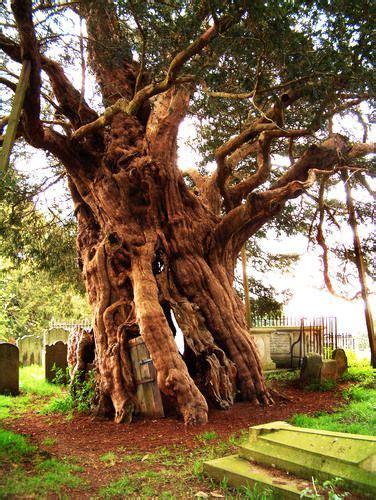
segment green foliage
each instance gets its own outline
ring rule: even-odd
[[[34,272],[26,263],[15,269],[0,257],[0,335],[5,339],[21,337],[25,335],[33,334],[41,336],[48,326],[52,317],[58,317],[62,319],[80,319],[90,315],[89,307],[85,298],[71,285],[56,281],[51,281],[49,274],[45,271]]]
[[[124,497],[135,493],[135,489],[127,475],[125,475],[120,479],[116,481],[112,482],[105,487],[100,488],[100,494],[102,497],[111,499],[115,497]]]
[[[338,487],[342,488],[345,483],[342,478],[336,478],[329,480],[323,482],[322,485],[318,484],[312,477],[312,485],[304,489],[300,494],[300,498],[305,498],[307,497],[315,499],[321,499],[326,498],[329,500],[342,500],[351,494],[348,492],[339,492]]]
[[[57,210],[47,216],[38,211],[33,200],[38,192],[38,187],[29,185],[23,176],[10,169],[0,184],[0,339],[16,338],[32,333],[40,336],[53,316],[63,319],[78,319],[89,316],[90,312],[84,293],[76,261],[75,250],[76,226],[71,216],[67,220]]]
[[[68,393],[59,397],[51,399],[50,402],[41,409],[41,413],[44,414],[60,413],[70,416],[76,411],[83,413],[89,412],[91,408],[95,394],[95,370],[93,369],[87,373],[81,372],[76,372],[74,379],[71,381]],[[68,374],[68,372],[58,372],[58,380],[62,380],[65,381]]]
[[[75,376],[71,383],[70,388],[70,394],[74,402],[74,406],[76,407],[78,412],[87,412],[91,409],[95,395],[96,382],[95,375],[95,368],[86,373],[80,372],[76,372]]]
[[[42,439],[42,445],[48,447],[55,445],[57,441],[55,440],[57,439],[48,436]]]
[[[113,452],[107,452],[99,457],[99,459],[100,461],[105,463],[108,466],[114,466],[117,461],[117,457],[115,453]]]
[[[6,176],[1,179],[0,188],[0,256],[9,260],[18,267],[22,264],[28,264],[27,269],[35,271],[43,271],[53,278],[68,286],[82,288],[75,256],[76,225],[72,217],[65,218],[59,209],[51,209],[49,216],[42,213],[36,208],[36,202],[33,201],[39,191],[38,186],[32,186],[23,175],[10,168]]]
[[[331,391],[335,389],[338,383],[334,380],[326,380],[322,382],[317,382],[310,384],[305,387],[306,390],[314,392],[322,392]]]
[[[60,413],[68,416],[72,414],[74,410],[75,406],[74,407],[74,402],[70,394],[65,395],[51,399],[44,407],[40,409],[40,414],[47,414]]]

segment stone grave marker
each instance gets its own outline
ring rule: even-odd
[[[336,360],[324,360],[322,364],[320,375],[320,383],[321,383],[327,380],[336,380],[337,378],[337,365]]]
[[[315,383],[320,383],[321,372],[323,361],[321,355],[314,353],[308,353],[307,356],[304,356],[303,359],[300,376],[300,382],[304,385]]]
[[[0,394],[6,394],[17,395],[19,392],[19,350],[17,346],[9,343],[0,343]]]
[[[59,341],[51,345],[45,345],[44,353],[45,363],[45,377],[50,383],[55,379],[56,373],[54,368],[61,369],[65,371],[68,365],[67,360],[67,344],[61,341]]]
[[[62,328],[49,328],[51,329],[45,331],[44,336],[44,345],[52,345],[57,342],[60,341],[67,344],[68,342],[69,335],[69,331]]]
[[[344,350],[339,348],[338,348],[333,351],[332,355],[332,359],[336,361],[337,367],[337,376],[341,376],[347,369],[348,367],[348,363],[346,354]]]
[[[20,363],[24,366],[28,366],[34,364],[42,365],[42,339],[38,336],[32,335],[28,335],[22,337],[17,340],[17,344],[19,351]]]

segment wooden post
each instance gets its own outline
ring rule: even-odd
[[[251,307],[248,282],[247,265],[246,247],[245,243],[242,247],[241,254],[242,258],[243,280],[243,287],[245,299],[246,319],[246,321],[248,329],[252,328],[251,327]]]
[[[31,66],[31,62],[28,60],[24,60],[19,80],[17,85],[16,92],[14,96],[14,100],[9,118],[3,144],[0,153],[0,172],[6,173],[12,148],[16,137],[17,130],[27,88],[28,89]]]
[[[349,215],[349,224],[353,233],[353,241],[356,265],[358,272],[362,296],[364,302],[365,312],[365,317],[371,353],[371,364],[373,368],[376,368],[376,344],[373,320],[368,298],[368,291],[366,281],[366,275],[361,245],[359,236],[355,210],[351,190],[350,180],[347,169],[341,172],[341,176],[343,181],[346,193],[346,202]]]

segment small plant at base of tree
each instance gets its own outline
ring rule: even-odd
[[[218,434],[214,431],[204,431],[204,432],[196,436],[196,439],[202,442],[210,442],[219,438]]]

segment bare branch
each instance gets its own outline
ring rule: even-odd
[[[325,285],[328,291],[334,296],[342,299],[347,301],[351,301],[359,297],[359,292],[350,298],[346,296],[335,291],[333,284],[331,280],[329,269],[329,249],[327,245],[326,240],[324,235],[323,226],[325,219],[324,195],[326,183],[328,179],[328,175],[322,177],[319,190],[319,195],[318,202],[319,206],[318,210],[319,216],[319,222],[317,228],[316,239],[318,244],[322,250],[323,274]]]

